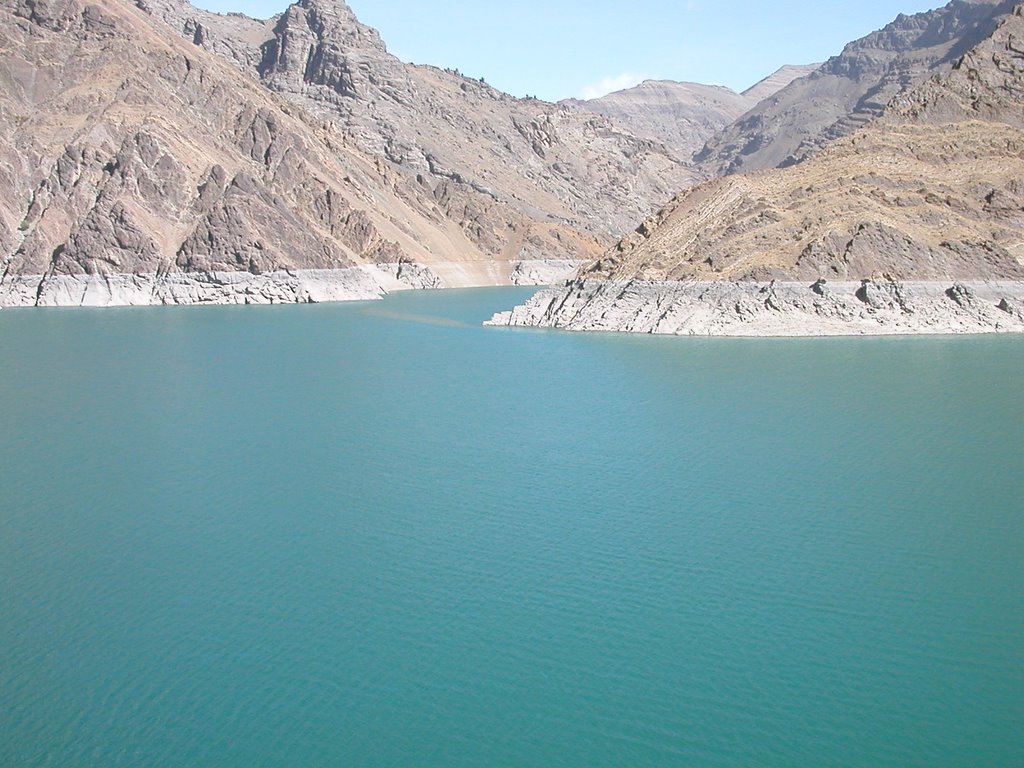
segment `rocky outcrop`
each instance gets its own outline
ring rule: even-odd
[[[942,124],[966,120],[994,121],[1024,128],[1024,23],[1024,7],[1018,4],[1011,14],[1002,19],[992,35],[955,61],[948,72],[942,72],[920,86],[898,95],[888,107],[885,119],[894,122],[910,121]]]
[[[546,289],[512,311],[496,314],[487,325],[549,327],[575,331],[619,331],[650,334],[764,337],[771,336],[822,336],[1013,333],[1024,332],[1024,317],[1018,308],[1024,298],[1024,282],[967,283],[870,281],[826,283],[762,282],[629,282],[580,280],[561,288]]]
[[[698,175],[659,142],[635,134],[605,118],[533,99],[517,99],[457,72],[406,64],[390,54],[376,31],[362,24],[342,0],[299,0],[267,23],[195,10],[183,0],[137,0],[143,6],[191,42],[227,58],[285,98],[331,122],[363,151],[380,158],[419,192],[433,197],[439,209],[484,253],[515,260],[513,250],[520,241],[543,239],[548,258],[579,259],[600,251],[615,234],[643,219],[677,189],[697,181]]]
[[[809,75],[799,78],[760,104],[710,140],[694,158],[709,176],[791,165],[809,157],[836,138],[849,135],[879,116],[894,97],[944,69],[992,33],[1002,17],[1013,9],[1014,0],[954,0],[942,8],[909,16],[901,15],[885,28],[849,44],[842,52]]]

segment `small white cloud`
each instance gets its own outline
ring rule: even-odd
[[[596,83],[590,84],[582,88],[580,96],[586,100],[598,98],[613,92],[633,87],[644,81],[645,77],[631,73],[623,73],[616,76],[606,77]]]

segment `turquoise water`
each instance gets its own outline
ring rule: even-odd
[[[477,323],[529,292],[487,290],[400,295],[375,304],[274,307],[2,311],[0,330],[0,766],[1022,766],[1024,755],[1024,338],[693,340],[487,329]]]

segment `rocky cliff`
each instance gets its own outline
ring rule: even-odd
[[[282,298],[250,284],[238,286],[224,274],[270,275],[305,270],[346,270],[355,296],[373,295],[387,286],[441,284],[437,271],[445,262],[486,263],[493,261],[454,225],[436,202],[350,142],[331,125],[298,110],[213,55],[154,26],[150,17],[121,0],[4,0],[0,10],[0,304],[43,303],[146,303],[189,298],[189,280],[198,281],[197,299],[266,301]],[[343,299],[342,280],[330,290]]]
[[[265,23],[235,15],[221,16],[197,10],[182,0],[137,0],[142,7],[190,41],[228,59],[285,98],[332,122],[362,150],[385,159],[389,166],[433,196],[443,210],[483,250],[500,255],[519,250],[564,258],[578,255],[569,244],[526,242],[521,234],[534,224],[559,223],[607,240],[645,217],[677,189],[691,184],[700,177],[658,141],[638,136],[600,116],[533,99],[516,99],[459,72],[406,64],[390,54],[377,32],[361,23],[342,0],[301,0]]]
[[[599,117],[532,100],[517,100],[455,73],[403,64],[340,2],[309,0],[266,22],[235,14],[215,15],[174,0],[1,0],[0,19],[0,304],[104,304],[215,301],[295,301],[369,297],[394,288],[497,284],[564,279],[581,260],[596,257],[625,222],[642,220],[671,189],[691,183],[694,175],[658,143],[637,137]]]
[[[832,140],[854,132],[879,116],[893,97],[944,69],[993,32],[999,18],[1013,7],[1013,0],[954,0],[940,9],[908,16],[902,14],[884,28],[846,46],[843,51],[810,74],[800,78],[768,98],[707,142],[694,159],[709,176],[790,165],[811,155]]]
[[[575,328],[614,328],[675,333],[734,327],[740,332],[765,332],[794,325],[778,322],[781,313],[795,313],[809,329],[821,329],[835,320],[868,319],[856,332],[1022,329],[1020,281],[1024,280],[1024,134],[1022,116],[1024,77],[1024,5],[992,21],[995,30],[933,77],[898,94],[881,117],[860,130],[836,140],[807,161],[787,168],[721,177],[678,195],[669,205],[581,273],[577,281],[503,320]],[[721,288],[679,290],[683,286],[737,286],[738,295]],[[979,288],[977,281],[1001,285],[1001,296]],[[709,300],[716,308],[713,321],[700,317]],[[973,320],[958,324],[949,319],[968,310]],[[932,288],[900,287],[925,280]],[[775,290],[775,285],[803,286],[801,290]]]

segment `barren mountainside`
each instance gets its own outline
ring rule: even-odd
[[[685,192],[620,244],[591,271],[610,278],[683,279],[865,278],[882,275],[903,279],[954,278],[1024,278],[1024,44],[1024,11],[1019,7],[1001,18],[995,31],[943,72],[901,94],[880,120],[834,142],[808,161],[788,168],[722,177]]]
[[[998,18],[1013,8],[1013,0],[954,0],[942,8],[909,16],[901,15],[884,28],[854,42],[811,74],[796,80],[766,100],[708,141],[694,159],[710,176],[789,165],[807,158],[831,140],[850,134],[880,115],[890,100],[908,88],[940,72],[994,31]]]
[[[0,6],[0,231],[2,299],[9,303],[78,301],[75,297],[49,295],[70,285],[64,278],[93,276],[74,288],[107,290],[106,301],[117,301],[109,281],[120,275],[145,275],[144,284],[130,284],[131,301],[144,302],[154,276],[233,273],[261,274],[302,269],[333,270],[367,266],[368,273],[351,273],[358,294],[373,294],[387,281],[417,285],[506,283],[521,251],[585,253],[596,248],[596,239],[555,221],[540,223],[521,217],[502,224],[524,246],[504,260],[451,218],[442,198],[402,176],[382,160],[363,151],[333,125],[295,107],[221,59],[176,36],[124,0],[5,0]],[[190,296],[164,297],[160,299],[190,301]]]
[[[457,72],[404,63],[389,53],[376,30],[361,24],[343,0],[299,0],[269,22],[202,12],[181,0],[137,0],[141,6],[189,40],[223,56],[289,100],[337,124],[364,151],[384,157],[391,166],[435,196],[450,215],[485,249],[500,252],[517,244],[503,229],[501,220],[518,217],[546,223],[554,220],[608,239],[641,220],[678,189],[690,185],[700,177],[656,141],[638,136],[600,116],[533,99],[517,99]]]
[[[648,80],[635,87],[623,90],[590,100],[568,100],[561,103],[589,112],[605,116],[636,135],[662,142],[677,156],[687,160],[715,133],[733,122],[752,105],[748,99],[726,87],[667,81]]]
[[[943,332],[1024,328],[1024,161],[1024,4],[994,20],[992,33],[939,72],[899,94],[882,116],[860,130],[835,140],[806,161],[786,168],[737,174],[715,179],[683,193],[563,289],[539,298],[507,321],[565,327],[695,332],[800,332],[805,321],[834,333],[860,322],[862,332],[898,332],[899,328]],[[1014,284],[984,300],[968,283]],[[942,288],[918,288],[918,306],[901,283],[928,281]],[[859,285],[863,280],[873,284],[839,296],[827,284]],[[791,285],[788,298],[772,286],[777,282]],[[801,316],[800,324],[782,322],[789,312]]]
[[[561,102],[579,109],[602,115],[636,135],[664,143],[675,155],[687,161],[717,133],[733,123],[746,112],[796,79],[812,72],[821,65],[814,64],[803,66],[784,66],[739,95],[727,87],[661,80],[648,80],[634,87],[589,100],[571,99]]]

